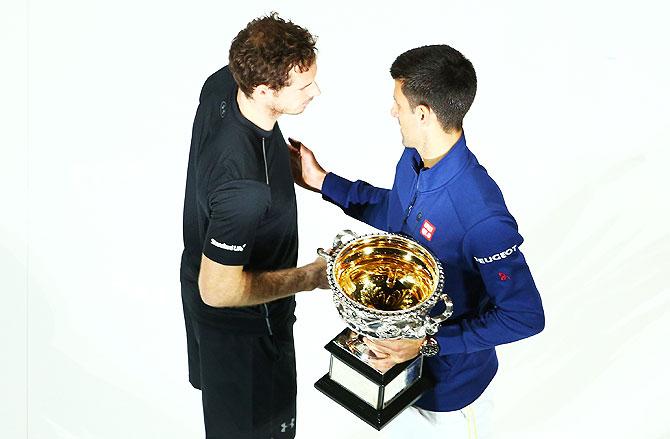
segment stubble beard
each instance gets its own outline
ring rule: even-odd
[[[273,116],[273,117],[277,118],[282,115],[286,114],[290,115],[294,115],[302,113],[304,109],[297,111],[273,105],[274,106],[270,107],[270,111]]]
[[[273,104],[269,107],[269,111],[271,116],[276,119],[277,118],[283,114],[284,114],[284,109],[277,106]]]

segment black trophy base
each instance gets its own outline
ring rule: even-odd
[[[393,400],[383,409],[377,410],[333,380],[326,374],[314,384],[316,388],[330,398],[345,408],[376,429],[380,430],[406,408],[416,402],[424,392],[433,386],[433,382],[425,376],[421,377]]]

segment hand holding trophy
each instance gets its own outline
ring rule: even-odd
[[[440,324],[452,315],[452,302],[443,292],[444,276],[440,262],[425,248],[411,238],[384,232],[359,236],[347,229],[336,236],[331,250],[318,249],[318,253],[327,260],[327,275],[336,308],[348,327],[324,347],[331,353],[330,371],[315,384],[316,388],[374,427],[379,430],[403,410],[415,402],[433,383],[423,373],[423,356],[437,353],[435,340],[425,337],[436,333]],[[419,346],[421,355],[398,364],[383,359],[403,350],[400,358],[406,358],[413,341]],[[429,312],[441,299],[446,307],[439,316],[430,317]],[[391,341],[405,339],[401,346]]]

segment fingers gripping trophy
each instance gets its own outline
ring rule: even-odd
[[[447,294],[443,293],[444,275],[441,265],[431,252],[412,239],[401,235],[383,232],[359,236],[348,229],[337,235],[330,250],[319,249],[318,254],[327,260],[327,274],[335,305],[347,328],[325,346],[331,355],[329,372],[314,384],[316,388],[378,430],[382,428],[403,410],[415,402],[433,383],[423,372],[423,357],[437,354],[437,343],[429,336],[436,333],[440,324],[451,316],[453,305]],[[423,340],[417,357],[388,368],[379,366],[385,355],[365,344],[365,339],[381,341],[405,339],[416,340],[418,345]],[[445,309],[436,317],[429,316],[430,311],[441,301]]]

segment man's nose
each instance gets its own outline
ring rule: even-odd
[[[319,96],[321,93],[319,86],[318,86],[315,81],[314,86],[311,94],[313,98],[314,97]]]

